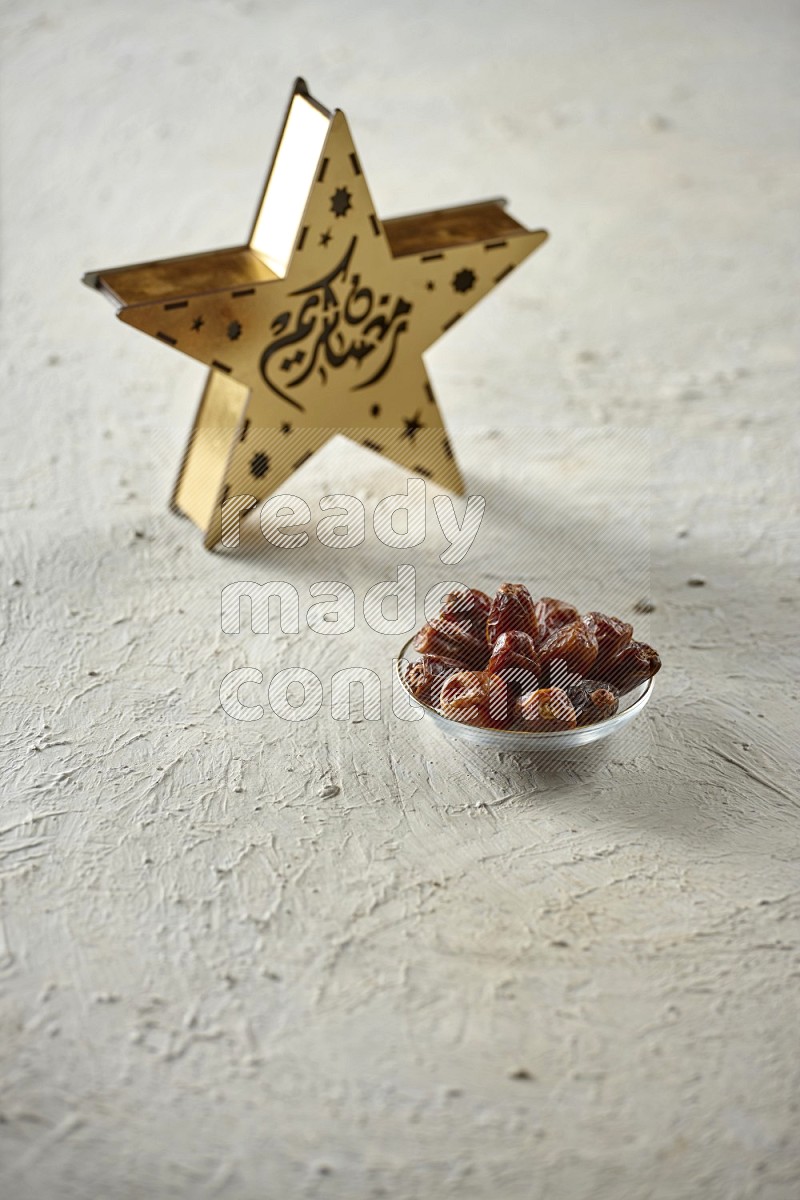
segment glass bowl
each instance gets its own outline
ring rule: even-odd
[[[644,709],[652,694],[653,680],[649,680],[619,698],[619,710],[614,716],[603,721],[573,729],[544,732],[484,728],[467,724],[452,719],[414,697],[406,685],[404,676],[407,665],[421,657],[412,649],[413,637],[405,643],[395,663],[397,676],[406,693],[443,734],[478,745],[501,750],[534,752],[570,749],[603,740],[625,727]]]

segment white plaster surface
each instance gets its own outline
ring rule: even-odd
[[[2,719],[0,839],[0,1195],[6,1200],[105,1198],[577,1200],[787,1200],[800,1194],[798,1018],[797,565],[798,5],[785,1],[452,4],[186,2],[5,3],[2,14]],[[436,528],[418,550],[261,549],[254,534],[238,558],[206,555],[196,530],[165,508],[203,374],[198,366],[115,322],[110,308],[78,283],[84,270],[236,243],[247,229],[291,81],[300,72],[323,101],[346,109],[379,209],[384,215],[505,193],[521,220],[552,229],[552,241],[436,347],[427,361],[471,490],[487,497],[486,521],[459,573],[486,587],[505,577],[634,619],[665,659],[653,702],[639,723],[605,746],[544,764],[476,750],[396,719],[232,722],[219,708],[219,684],[231,667],[312,666],[325,681],[342,664],[374,665],[385,680],[396,643],[364,629],[344,637],[222,635],[219,591],[231,580],[285,578],[306,593],[313,580],[346,579],[358,593],[410,560],[425,584],[448,577]],[[368,453],[339,442],[303,469],[294,488],[312,504],[328,491],[353,491],[370,508],[404,479]],[[644,596],[656,605],[648,618],[632,613]]]

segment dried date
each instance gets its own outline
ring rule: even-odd
[[[405,675],[406,684],[414,696],[423,703],[435,707],[439,705],[442,686],[449,676],[463,669],[463,665],[457,661],[442,656],[426,654],[418,661],[408,664]]]
[[[444,618],[469,624],[470,628],[482,637],[491,605],[491,599],[487,594],[477,589],[457,589],[445,595],[441,606],[440,615]]]
[[[508,724],[511,712],[506,685],[500,678],[485,671],[461,671],[448,677],[441,690],[440,704],[443,714],[452,719],[471,725],[501,728]]]
[[[486,623],[486,640],[491,648],[503,633],[513,631],[521,631],[530,635],[536,644],[540,638],[540,633],[534,603],[528,589],[522,584],[503,583],[493,597]]]
[[[518,699],[515,711],[515,723],[522,729],[539,732],[575,728],[577,723],[576,712],[565,690],[556,687],[535,690],[527,693]]]
[[[626,693],[653,677],[660,670],[661,661],[657,652],[647,644],[635,641],[631,641],[618,650],[605,665],[602,677],[615,686],[621,695]]]
[[[489,656],[489,650],[484,639],[473,631],[468,623],[450,620],[440,616],[433,618],[421,628],[414,638],[414,646],[421,654],[431,654],[453,659],[465,667],[479,671],[485,667]]]
[[[423,703],[430,705],[434,704],[432,697],[432,687],[435,677],[426,670],[424,662],[420,660],[408,664],[405,671],[404,678],[406,686],[415,698]]]
[[[598,650],[597,638],[579,618],[559,627],[551,633],[539,648],[539,655],[542,668],[547,671],[550,682],[554,682],[559,671],[584,677],[596,659]]]
[[[578,726],[593,724],[613,716],[618,708],[619,692],[612,684],[596,680],[582,679],[566,685],[565,690],[575,710]]]
[[[551,597],[543,597],[536,602],[535,609],[539,632],[539,640],[542,641],[557,629],[564,625],[577,620],[580,614],[577,608],[567,603]]]
[[[606,665],[622,647],[631,642],[634,627],[629,623],[602,613],[592,611],[584,615],[582,619],[587,628],[594,634],[598,643],[598,653],[592,670],[596,677],[603,679]]]
[[[504,680],[510,692],[517,695],[537,688],[541,677],[541,665],[531,635],[519,630],[511,630],[501,634],[495,643],[486,669]]]

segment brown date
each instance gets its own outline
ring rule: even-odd
[[[494,647],[495,642],[503,633],[511,631],[521,631],[530,635],[536,644],[539,637],[539,632],[534,603],[527,588],[523,584],[502,583],[492,600],[486,624],[486,639],[490,647]]]
[[[538,685],[541,673],[541,667],[532,637],[528,634],[519,630],[511,630],[501,634],[495,643],[486,670],[501,677],[505,681],[511,693],[518,694],[535,689]]]
[[[423,655],[419,661],[408,664],[405,675],[405,681],[414,696],[423,703],[435,707],[439,704],[441,689],[448,676],[463,669],[463,665],[454,660],[435,655]]]
[[[586,675],[597,657],[598,647],[597,638],[579,618],[559,627],[551,633],[539,648],[539,656],[543,670],[547,670],[551,676],[562,670],[582,676]],[[563,668],[556,665],[563,664]]]
[[[602,676],[615,686],[622,695],[653,677],[660,669],[661,663],[658,653],[647,644],[635,641],[631,641],[616,652],[606,664]]]
[[[551,597],[543,597],[536,602],[535,610],[539,631],[539,640],[542,641],[559,627],[572,622],[579,618],[579,610],[572,605]]]
[[[565,690],[576,712],[578,727],[596,723],[614,715],[618,708],[619,692],[612,684],[595,680],[583,679],[567,685]]]
[[[593,671],[598,678],[603,678],[605,666],[616,653],[620,649],[631,641],[633,630],[632,625],[615,617],[593,611],[585,614],[582,619],[587,628],[594,634],[598,643],[598,652]]]
[[[440,615],[446,619],[468,623],[475,632],[482,636],[491,604],[491,598],[479,589],[471,589],[463,590],[457,589],[445,595],[441,607]]]
[[[576,712],[566,692],[557,686],[528,692],[518,699],[515,711],[515,721],[518,726],[528,731],[552,731],[573,728],[577,725]]]
[[[489,656],[489,650],[483,638],[472,630],[468,624],[447,619],[440,616],[434,618],[423,626],[415,636],[413,645],[422,654],[432,654],[453,659],[463,666],[476,670],[484,669]]]
[[[448,677],[441,690],[440,707],[445,716],[466,724],[499,728],[507,724],[511,714],[506,685],[500,678],[485,671],[461,671]]]
[[[441,674],[449,673],[455,670],[463,669],[463,665],[455,659],[440,655],[424,654],[422,660],[428,669],[436,673]]]
[[[436,677],[426,669],[423,660],[408,663],[405,670],[404,680],[407,687],[416,699],[425,704],[432,705],[432,686]]]

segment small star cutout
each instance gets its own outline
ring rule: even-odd
[[[204,320],[202,316],[197,316],[192,323],[192,331],[199,331],[204,324]]]
[[[405,429],[400,437],[407,438],[412,441],[415,441],[415,436],[419,429],[424,428],[423,423],[419,420],[421,413],[418,411],[412,419],[403,418]]]
[[[453,279],[452,284],[454,290],[460,293],[464,293],[472,289],[476,281],[476,277],[474,272],[466,267],[457,272]]]
[[[242,331],[242,327],[239,321],[233,320],[228,324],[227,331],[227,336],[229,340],[234,341],[238,339]]]
[[[345,216],[352,207],[352,198],[350,193],[347,188],[338,188],[331,198],[331,210],[337,218]]]
[[[262,478],[266,473],[269,466],[269,459],[267,455],[262,452],[255,454],[250,464],[250,472],[256,478]]]
[[[329,229],[325,231],[320,235],[319,245],[325,247],[332,239],[332,235]]]

